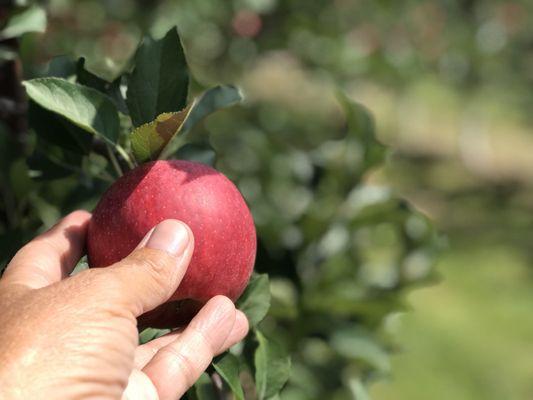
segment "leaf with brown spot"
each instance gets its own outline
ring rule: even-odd
[[[179,112],[167,113],[163,113],[156,117],[154,121],[144,124],[138,127],[132,132],[131,139],[132,150],[138,162],[145,162],[151,160],[157,159],[164,149],[181,130],[184,122],[192,106],[189,106]]]

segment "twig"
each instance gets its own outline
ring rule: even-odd
[[[124,148],[117,144],[116,147],[117,152],[120,154],[123,159],[128,165],[130,168],[131,169],[132,169],[136,166],[134,162]]]
[[[223,383],[223,381],[219,374],[216,372],[212,372],[210,375],[211,380],[215,391],[219,400],[226,400],[230,399],[230,392],[227,391]]]
[[[110,160],[117,173],[119,177],[123,175],[123,172],[113,151],[113,150],[109,144],[106,144],[109,160]]]

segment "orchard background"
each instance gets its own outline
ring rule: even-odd
[[[527,1],[442,1],[268,0],[94,1],[52,0],[40,3],[20,0],[2,2],[0,39],[0,265],[4,265],[20,245],[74,208],[92,209],[102,192],[124,167],[119,153],[92,136],[88,147],[75,140],[87,132],[63,114],[52,113],[43,102],[27,102],[21,81],[54,76],[92,87],[108,96],[119,112],[121,138],[132,130],[122,98],[140,41],[148,35],[159,40],[177,24],[190,73],[188,104],[220,83],[236,85],[245,98],[238,105],[231,95],[218,105],[228,106],[196,122],[187,135],[189,144],[170,156],[211,162],[237,184],[252,209],[260,238],[256,271],[270,275],[271,310],[242,348],[235,349],[247,398],[274,397],[287,376],[290,355],[290,378],[278,397],[282,399],[508,399],[532,397],[533,295],[531,273],[533,214],[533,140],[531,135],[533,96],[533,5]],[[189,398],[215,398],[208,375],[189,393]],[[267,336],[272,350],[262,361],[250,356]],[[263,278],[257,278],[254,290],[264,303],[269,301]],[[222,387],[224,396],[235,390],[235,381]],[[259,373],[263,390],[252,389]]]

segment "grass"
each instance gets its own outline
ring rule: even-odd
[[[526,258],[517,246],[479,241],[473,244],[465,238],[457,241],[440,259],[438,268],[443,276],[442,282],[438,285],[413,292],[409,298],[414,311],[402,317],[399,340],[404,350],[393,359],[393,375],[390,381],[376,384],[371,390],[372,398],[378,400],[464,400],[475,400],[528,399],[533,398],[533,363],[531,359],[533,352],[533,297],[531,269]]]

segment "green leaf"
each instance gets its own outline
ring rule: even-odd
[[[112,100],[119,111],[127,115],[129,112],[126,105],[124,97],[122,96],[121,85],[122,78],[121,76],[111,82],[104,79],[91,72],[85,68],[85,57],[80,57],[76,64],[76,72],[77,82],[85,86],[87,86],[97,90],[102,93],[106,94]]]
[[[70,274],[70,276],[73,276],[79,273],[80,272],[85,270],[89,268],[89,267],[86,255],[85,257],[84,255],[78,262],[75,267]]]
[[[29,32],[44,32],[46,29],[46,14],[43,8],[34,5],[10,17],[5,27],[0,33],[0,40],[3,40],[20,36]]]
[[[253,274],[248,285],[244,292],[237,301],[237,306],[241,311],[245,313],[252,327],[257,325],[266,315],[270,307],[271,296],[268,274]]]
[[[186,108],[178,112],[172,113],[165,113],[161,114],[153,121],[149,123],[141,125],[134,130],[131,136],[131,144],[134,155],[138,162],[157,159],[165,147],[180,131],[187,114],[190,108]]]
[[[80,57],[76,63],[76,72],[77,82],[85,86],[87,86],[97,90],[105,94],[109,82],[103,79],[89,71],[85,67],[85,57]]]
[[[238,103],[242,100],[242,96],[236,87],[229,85],[225,85],[221,86],[217,86],[206,91],[200,97],[195,103],[184,125],[184,131],[187,132],[191,130],[197,123],[209,115],[218,110],[229,107]]]
[[[111,162],[104,156],[92,152],[88,156],[83,159],[82,166],[83,171],[88,175],[87,178],[89,179],[94,178],[107,181],[114,181],[113,176],[109,173],[108,169],[110,169]]]
[[[35,150],[27,160],[27,165],[29,169],[29,173],[32,178],[38,181],[45,181],[59,179],[66,177],[75,173],[79,173],[82,160],[82,156],[78,154],[70,152],[57,146],[39,140]]]
[[[47,157],[47,155],[40,151],[36,151],[28,157],[27,162],[28,172],[31,178],[37,181],[47,181],[65,178],[73,174],[73,170],[55,162],[55,161]]]
[[[119,122],[117,109],[111,100],[106,96],[94,89],[72,83],[60,78],[39,78],[23,82],[29,97],[43,107],[64,117],[81,128],[103,139],[112,144],[116,143],[119,133]]]
[[[259,400],[269,399],[276,395],[283,387],[289,378],[290,372],[290,357],[286,355],[280,346],[274,342],[267,339],[260,331],[256,331],[256,336],[259,343],[254,356],[256,389]]]
[[[39,139],[43,139],[47,142],[56,145],[69,151],[81,154],[86,154],[90,152],[93,140],[93,135],[80,128],[60,115],[45,109],[32,101],[29,103],[28,116],[29,125],[34,131]]]
[[[146,328],[139,335],[139,342],[140,344],[144,344],[149,342],[155,339],[165,335],[171,331],[168,329]]]
[[[383,373],[388,373],[391,369],[389,356],[386,351],[370,334],[355,326],[338,330],[331,336],[331,347],[344,357],[351,358],[361,361],[375,369]]]
[[[25,162],[24,158],[20,158],[11,163],[9,170],[9,176],[8,187],[15,197],[15,201],[20,201],[27,198],[35,189],[35,186],[31,179],[30,179],[28,167]]]
[[[210,89],[205,92],[198,98],[194,102],[181,130],[181,137],[183,138],[203,119],[214,112],[223,108],[229,107],[241,101],[242,97],[239,91],[236,87],[229,85],[224,86],[218,86]],[[161,158],[165,159],[170,158],[178,158],[175,154],[178,149],[183,142],[183,139],[181,142],[175,141],[169,144],[162,154]]]
[[[386,147],[378,141],[375,131],[375,124],[370,112],[362,105],[353,101],[342,92],[338,92],[337,98],[345,111],[348,128],[348,134],[360,141],[363,148],[363,155],[364,161],[363,170],[366,170],[380,163],[384,160]]]
[[[226,353],[226,354],[218,358],[213,361],[213,366],[218,373],[224,380],[228,385],[234,394],[237,400],[244,400],[244,395],[239,376],[240,369],[239,368],[239,359],[234,355],[230,353]]]
[[[364,383],[360,380],[362,379],[352,377],[348,380],[347,385],[353,397],[354,398],[358,400],[371,400],[369,395],[366,389]]]
[[[167,32],[163,38],[158,40],[148,37],[144,39],[135,56],[135,67],[128,81],[127,97],[126,101],[134,126],[138,126],[153,121],[158,115],[183,109],[186,104],[188,91],[189,75],[186,60],[177,29],[173,28]]]
[[[50,203],[41,197],[34,193],[30,193],[28,197],[39,218],[42,222],[44,227],[47,229],[54,225],[61,217],[60,211],[56,205]]]
[[[17,52],[7,46],[0,45],[0,67],[4,62],[9,61],[16,59],[18,55]]]
[[[212,382],[208,374],[207,373],[203,373],[190,390],[187,393],[188,398],[195,400],[219,400],[219,397],[216,392]]]

